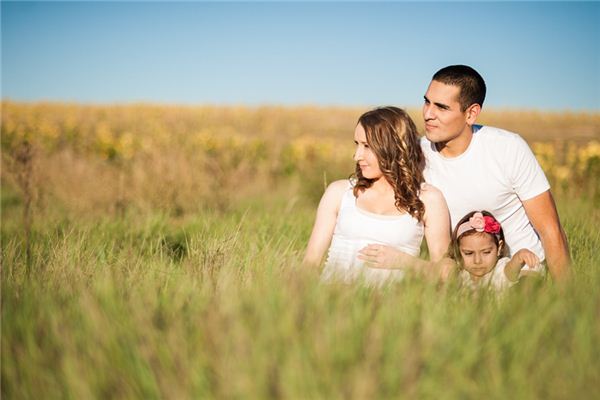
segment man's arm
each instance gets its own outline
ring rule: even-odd
[[[523,205],[527,215],[534,228],[539,234],[546,257],[548,267],[552,277],[556,280],[564,280],[570,277],[571,271],[571,260],[566,235],[560,223],[558,214],[555,203],[550,190],[548,190],[530,199],[523,201]]]

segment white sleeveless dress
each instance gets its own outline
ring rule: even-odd
[[[358,251],[369,244],[386,244],[414,256],[419,256],[420,248],[424,233],[423,223],[418,221],[409,214],[393,216],[382,215],[369,212],[358,207],[353,192],[353,185],[349,182],[349,186],[343,194],[334,232],[324,269],[321,276],[323,282],[339,281],[347,283],[357,280],[361,280],[370,285],[378,286],[390,280],[401,280],[405,272],[398,269],[387,269],[371,268],[365,265],[364,261],[357,259]]]

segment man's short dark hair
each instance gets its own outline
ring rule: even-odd
[[[441,69],[433,75],[432,79],[447,85],[457,86],[460,88],[459,101],[462,111],[464,111],[473,104],[478,104],[482,107],[486,93],[486,86],[484,80],[478,72],[469,66],[463,65],[452,65]]]

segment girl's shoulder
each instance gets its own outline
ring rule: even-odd
[[[502,257],[497,260],[496,265],[493,271],[491,272],[500,273],[504,274],[504,270],[507,264],[510,262],[511,258],[509,257]]]

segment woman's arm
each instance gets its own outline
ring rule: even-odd
[[[348,185],[348,180],[339,180],[331,183],[327,188],[320,201],[314,225],[307,247],[303,262],[304,265],[315,267],[320,265],[324,255],[330,245],[334,230],[342,196]]]
[[[450,217],[446,201],[440,190],[430,185],[425,185],[422,191],[421,199],[425,207],[424,223],[425,229],[425,237],[427,244],[431,261],[436,263],[442,260],[447,253],[450,242]]]

